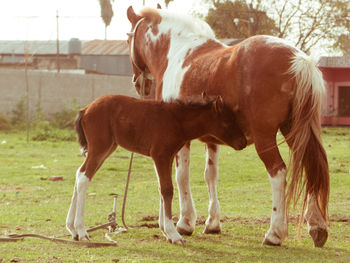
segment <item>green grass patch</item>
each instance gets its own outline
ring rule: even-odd
[[[281,247],[268,247],[260,245],[269,226],[269,218],[271,210],[271,190],[266,171],[252,146],[240,152],[227,147],[221,147],[220,161],[219,198],[221,204],[223,231],[220,235],[202,235],[208,207],[208,192],[204,178],[205,152],[203,144],[195,140],[191,146],[191,188],[198,215],[198,224],[192,236],[188,237],[184,246],[177,246],[167,243],[158,228],[144,228],[130,229],[125,233],[112,236],[118,243],[118,247],[108,248],[86,248],[29,238],[24,241],[16,243],[0,243],[0,262],[9,262],[16,257],[25,262],[350,262],[350,128],[324,128],[323,133],[324,145],[328,154],[331,175],[330,218],[329,238],[324,248],[314,248],[305,226],[302,230],[302,236],[299,240],[296,233],[297,227],[293,220],[289,225],[289,236]],[[9,132],[1,131],[0,139],[0,235],[7,235],[13,233],[35,233],[52,236],[61,236],[67,234],[65,227],[65,218],[69,207],[75,179],[75,172],[84,160],[80,155],[78,142],[62,139],[62,134],[54,139],[26,142],[26,133],[17,131]],[[111,212],[113,200],[109,193],[120,193],[117,209],[117,223],[121,225],[120,213],[130,153],[118,148],[116,152],[109,158],[95,176],[88,190],[85,215],[85,225],[90,227],[107,222],[107,215]],[[136,154],[134,161],[126,209],[126,221],[129,225],[156,224],[159,204],[158,184],[151,159]],[[104,236],[105,230],[100,230],[91,234],[92,241],[106,242]],[[177,190],[172,204],[174,216],[179,214],[179,207]],[[283,143],[281,150],[284,159],[288,160],[288,148]],[[62,176],[65,180],[54,182],[46,179],[52,176]],[[299,210],[289,212],[291,216],[298,216]]]

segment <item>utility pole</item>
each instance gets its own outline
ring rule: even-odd
[[[59,15],[58,10],[57,8],[56,15],[56,19],[57,31],[56,48],[57,46],[56,55],[56,61],[57,73],[61,72],[60,71],[60,65],[59,58],[60,54],[59,37]]]
[[[28,52],[27,41],[24,42],[24,47],[25,65],[25,75],[26,93],[25,91],[26,97],[26,138],[27,144],[29,141],[29,136],[30,124],[30,120],[29,112],[30,108],[29,103],[30,103],[29,94],[29,90],[28,71]]]

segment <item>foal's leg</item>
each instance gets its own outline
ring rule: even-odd
[[[217,195],[218,171],[219,146],[214,144],[206,144],[206,154],[207,152],[206,158],[205,179],[208,187],[209,197],[209,207],[208,209],[209,215],[205,223],[205,228],[203,233],[221,233],[220,214],[220,206]]]
[[[72,237],[76,240],[78,240],[78,234],[75,230],[74,226],[74,222],[76,213],[77,199],[77,179],[76,180],[74,187],[72,199],[68,214],[67,215],[66,222],[66,226],[67,230],[71,233]],[[80,168],[82,167],[79,167],[76,173],[76,178],[77,178],[80,172]]]
[[[285,195],[286,183],[286,167],[284,162],[280,155],[276,142],[276,134],[259,134],[255,139],[255,147],[260,158],[264,163],[267,170],[272,190],[272,213],[270,221],[270,227],[263,242],[264,245],[281,245],[282,241],[288,236],[288,229],[286,213]]]
[[[73,194],[72,201],[67,217],[66,222],[66,226],[68,230],[72,235],[75,240],[88,240],[89,237],[85,229],[84,218],[85,202],[86,192],[92,178],[97,171],[100,167],[105,159],[115,150],[116,146],[112,145],[107,146],[109,147],[103,147],[101,144],[101,148],[97,151],[91,150],[89,148],[88,156],[85,161],[83,165],[77,170],[76,176],[76,180]]]
[[[180,217],[177,223],[177,229],[180,234],[191,235],[194,230],[196,221],[196,213],[194,204],[192,199],[190,186],[189,181],[189,175],[190,153],[190,144],[189,142],[176,154],[176,179],[178,187],[179,194],[180,208]]]
[[[160,208],[159,217],[160,215],[159,222],[160,227],[163,233],[166,237],[169,242],[173,244],[184,244],[184,241],[181,236],[177,231],[174,225],[172,218],[172,209],[173,187],[171,175],[171,158],[165,157],[164,156],[159,158],[154,159],[155,164],[159,182],[159,188],[161,196]]]
[[[76,205],[76,213],[74,223],[74,228],[77,234],[78,238],[75,235],[75,239],[82,240],[89,240],[89,236],[85,229],[84,220],[85,200],[86,196],[86,192],[90,183],[90,179],[86,176],[86,172],[84,170],[83,172],[81,168],[77,171],[76,184],[76,190],[77,194]]]

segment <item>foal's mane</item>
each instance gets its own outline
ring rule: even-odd
[[[208,24],[202,20],[187,15],[181,14],[172,13],[166,10],[161,9],[161,10],[157,9],[157,10],[149,8],[145,8],[140,11],[140,15],[146,19],[154,23],[158,24],[162,23],[163,27],[168,27],[172,32],[174,34],[181,33],[182,36],[193,35],[210,39],[215,39],[215,34]]]

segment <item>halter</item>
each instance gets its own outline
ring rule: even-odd
[[[131,55],[130,53],[131,60],[133,64],[141,73],[135,80],[133,76],[132,82],[135,87],[136,85],[136,83],[140,82],[141,84],[140,91],[140,95],[145,95],[144,87],[145,85],[145,79],[151,80],[153,83],[154,79],[154,78],[152,74],[150,73],[148,68],[146,66],[144,70],[143,70],[138,66],[135,59],[134,48],[135,37],[136,31],[141,22],[146,18],[141,18],[136,24],[133,31],[129,33],[126,34],[131,37]]]

